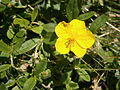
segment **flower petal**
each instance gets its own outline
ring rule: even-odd
[[[89,48],[94,44],[95,40],[94,36],[91,31],[87,30],[86,29],[86,33],[82,34],[81,35],[76,37],[76,40],[79,45],[84,48]]]
[[[70,30],[70,26],[69,23],[67,23],[63,21],[59,23],[55,28],[55,32],[58,37],[68,37],[69,35]]]
[[[55,44],[55,47],[58,52],[62,54],[67,54],[70,50],[70,48],[66,47],[66,43],[68,40],[64,38],[58,38]]]
[[[85,55],[86,51],[87,50],[83,48],[78,45],[77,42],[74,42],[74,45],[71,46],[71,51],[78,57],[83,57]]]
[[[73,34],[81,34],[85,32],[86,31],[86,27],[84,21],[79,20],[75,19],[74,19],[70,22],[71,28],[71,32],[73,32]]]

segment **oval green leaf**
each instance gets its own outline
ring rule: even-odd
[[[7,90],[7,88],[6,88],[4,83],[2,82],[0,85],[0,90]]]
[[[90,82],[90,77],[88,73],[84,70],[77,69],[77,72],[79,76],[79,81],[84,80],[88,82]]]
[[[44,37],[44,41],[42,41],[46,44],[50,44],[51,45],[55,44],[56,38],[56,34],[52,32],[47,32]]]
[[[9,28],[7,32],[7,37],[10,39],[12,39],[15,33],[14,32],[12,26],[9,26]]]
[[[2,72],[7,70],[12,66],[9,64],[2,64],[4,65],[0,65],[0,72]]]
[[[42,72],[47,68],[47,60],[43,60],[38,64],[36,65],[35,70],[35,75],[38,75]]]
[[[70,22],[73,18],[77,18],[79,14],[78,3],[78,1],[76,0],[69,0],[69,1],[66,8],[67,17]]]
[[[35,7],[33,11],[32,10],[31,21],[33,22],[36,18],[38,14],[38,7]]]
[[[15,18],[13,22],[15,24],[21,25],[19,26],[21,27],[28,27],[28,26],[30,23],[27,19]]]
[[[31,30],[37,34],[41,34],[41,33],[43,29],[43,27],[42,26],[38,26],[38,27],[31,28]]]
[[[2,3],[6,4],[10,2],[10,0],[2,0]]]
[[[22,45],[19,50],[18,49],[16,55],[21,54],[22,54],[31,50],[35,47],[40,40],[39,38],[35,38],[28,40],[22,44]]]
[[[95,13],[96,12],[93,11],[89,12],[82,14],[77,17],[77,19],[82,20],[86,20],[92,17]]]
[[[6,52],[10,52],[10,46],[9,46],[4,42],[1,40],[0,41],[0,51]]]
[[[14,85],[15,83],[15,79],[9,79],[5,85],[7,89],[8,88]]]
[[[6,77],[6,71],[2,71],[4,72],[0,72],[0,78],[2,79]]]
[[[92,32],[96,32],[98,30],[104,25],[105,25],[106,21],[108,20],[108,16],[103,14],[103,15],[100,16],[91,23],[90,29]]]
[[[101,47],[98,49],[96,49],[98,55],[106,62],[113,62],[114,58],[114,56],[112,52],[110,51],[106,52],[108,51],[106,51]]]
[[[13,43],[19,43],[21,39],[25,38],[26,31],[24,29],[22,30],[21,30],[17,33],[16,34],[13,39],[12,42]]]
[[[20,90],[18,86],[16,86],[11,89],[13,90]]]
[[[69,90],[75,90],[79,89],[79,87],[78,83],[76,83],[72,81],[71,81],[67,84],[66,85],[66,89]]]
[[[6,8],[6,6],[2,4],[0,4],[0,12],[4,11]]]
[[[35,77],[31,77],[24,83],[23,90],[32,90],[36,84],[36,78]]]
[[[24,82],[25,83],[27,79],[28,78],[24,76],[20,76],[17,80],[17,81],[20,86],[24,86]]]
[[[54,32],[56,24],[54,23],[47,23],[49,24],[45,24],[44,23],[43,28],[46,32]]]

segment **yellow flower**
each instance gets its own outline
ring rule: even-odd
[[[95,40],[94,35],[88,30],[86,30],[86,27],[84,21],[76,20],[78,19],[74,19],[69,23],[67,23],[63,21],[58,24],[55,29],[55,32],[58,37],[57,42],[56,40],[55,46],[57,51],[62,54],[66,54],[70,52],[68,51],[72,51],[75,55],[79,57],[83,57],[85,55],[87,48],[89,48],[94,44]]]

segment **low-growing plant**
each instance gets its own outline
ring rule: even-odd
[[[0,0],[0,90],[93,90],[120,90],[120,42],[119,44],[120,36],[120,9],[119,11],[120,4],[120,0]]]

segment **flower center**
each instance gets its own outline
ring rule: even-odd
[[[74,43],[75,40],[72,38],[68,38],[66,44],[65,42],[66,48],[70,48]]]

